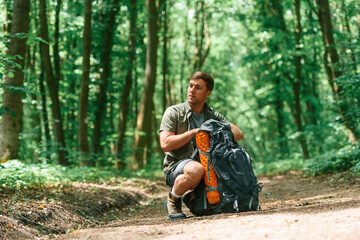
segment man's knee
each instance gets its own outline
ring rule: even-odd
[[[193,178],[199,179],[201,180],[204,174],[204,169],[202,165],[198,162],[194,161],[190,161],[192,162],[187,163],[184,168],[184,174],[189,176]]]

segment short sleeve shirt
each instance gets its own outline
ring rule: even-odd
[[[190,118],[193,113],[191,107],[187,101],[184,103],[178,104],[167,108],[164,114],[161,122],[159,131],[168,131],[174,133],[175,135],[184,133],[191,129]],[[190,158],[194,150],[192,140],[182,147],[165,153],[165,157],[163,163],[163,170],[165,175],[166,175],[175,169],[178,164],[183,160]],[[221,122],[228,123],[228,120],[222,115],[211,108],[205,103],[204,108],[204,122],[210,119],[217,120]]]

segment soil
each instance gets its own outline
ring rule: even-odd
[[[360,239],[360,178],[347,173],[314,177],[304,177],[302,173],[292,172],[285,175],[267,176],[258,177],[259,182],[266,183],[260,195],[260,202],[262,211],[231,214],[223,214],[201,217],[195,217],[183,206],[187,219],[174,221],[169,220],[164,209],[164,201],[168,192],[168,188],[162,180],[126,179],[106,184],[74,184],[73,186],[36,189],[25,189],[21,191],[2,190],[0,204],[0,240],[5,239],[104,239],[108,240],[117,239],[245,239]]]

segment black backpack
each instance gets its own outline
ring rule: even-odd
[[[220,194],[221,202],[215,205],[210,205],[207,200],[204,180],[191,192],[183,196],[182,200],[194,215],[200,216],[221,213],[230,213],[248,211],[254,211],[261,210],[259,203],[259,194],[264,184],[258,182],[253,170],[252,164],[252,160],[244,148],[238,144],[233,140],[233,136],[230,125],[214,120],[209,120],[202,124],[200,131],[207,131],[210,135],[210,149],[208,161],[210,161],[214,167],[217,177],[218,184],[216,189]],[[193,155],[194,160],[199,161],[198,150]]]

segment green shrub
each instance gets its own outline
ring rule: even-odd
[[[323,154],[316,157],[312,158],[306,166],[306,171],[315,176],[318,175],[330,173],[334,173],[346,171],[350,169],[353,171],[360,171],[360,152],[359,145],[352,146],[351,144],[340,149],[336,150],[329,151]]]

